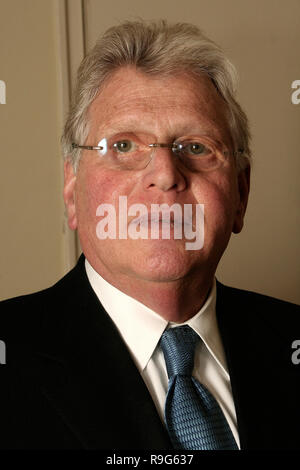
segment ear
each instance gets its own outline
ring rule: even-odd
[[[71,230],[75,230],[77,227],[77,222],[75,200],[75,192],[76,176],[71,161],[67,160],[64,164],[64,186],[63,195],[68,217],[68,224]]]
[[[245,169],[240,171],[238,175],[238,183],[239,201],[237,209],[233,226],[233,233],[240,233],[243,227],[244,217],[246,210],[247,206],[250,187],[250,166],[247,166]]]

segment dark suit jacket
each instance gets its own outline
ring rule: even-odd
[[[35,449],[172,449],[171,443],[158,415],[149,393],[113,323],[91,288],[85,272],[83,255],[76,267],[54,286],[43,291],[2,302],[0,317],[0,339],[6,342],[6,364],[0,366],[0,448]],[[228,364],[242,449],[299,449],[300,435],[300,366],[292,363],[292,342],[300,337],[299,306],[257,294],[226,287],[217,283],[217,317]]]

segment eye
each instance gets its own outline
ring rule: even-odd
[[[113,146],[116,152],[121,153],[126,153],[135,150],[136,146],[136,145],[133,141],[125,139],[124,140],[120,140],[114,143]]]
[[[201,155],[205,155],[209,153],[210,151],[205,145],[200,142],[191,142],[182,145],[182,149],[185,154],[192,155],[196,155],[194,156]]]

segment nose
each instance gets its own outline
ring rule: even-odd
[[[145,171],[144,184],[145,189],[158,189],[164,192],[172,190],[178,192],[182,191],[187,187],[187,183],[185,175],[181,171],[176,160],[177,158],[170,148],[156,147],[153,151],[151,160],[147,166]]]

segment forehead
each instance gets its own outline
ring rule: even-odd
[[[170,77],[155,77],[147,75],[130,67],[118,69],[107,81],[89,108],[90,128],[90,134],[98,134],[107,130],[139,130],[153,132],[182,132],[186,130],[193,132],[207,131],[218,135],[228,133],[226,115],[226,107],[223,100],[208,77],[202,76],[196,78],[183,73]]]

